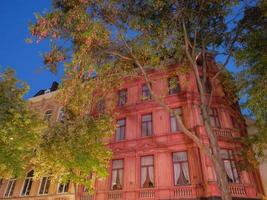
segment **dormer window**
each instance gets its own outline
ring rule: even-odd
[[[51,92],[50,89],[46,89],[44,93],[46,94]]]
[[[47,110],[44,115],[44,120],[50,121],[50,120],[52,116],[52,110]]]

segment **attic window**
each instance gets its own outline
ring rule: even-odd
[[[50,89],[46,89],[44,93],[46,94],[51,92]]]

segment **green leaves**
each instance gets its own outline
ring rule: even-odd
[[[27,102],[23,99],[23,95],[27,92],[28,86],[24,83],[19,81],[14,77],[14,73],[11,69],[7,69],[7,70],[1,73],[0,84],[0,173],[2,177],[8,178],[16,176],[20,176],[24,172],[25,168],[29,166],[34,154],[35,149],[37,148],[40,141],[41,132],[45,129],[45,124],[40,120],[38,115],[28,108]]]

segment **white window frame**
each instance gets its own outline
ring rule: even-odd
[[[64,112],[64,107],[61,107],[58,112],[57,121],[62,122],[64,118],[65,113]],[[61,113],[63,113],[63,119],[60,119]]]
[[[46,193],[44,193],[45,189],[47,185],[47,184],[49,180],[51,185],[51,180],[49,176],[45,176],[45,177],[42,177],[42,178],[39,185],[38,194],[41,195],[48,195],[49,191],[49,187],[48,190],[48,192]],[[40,189],[41,191],[41,186],[44,178],[46,179],[45,182],[42,193],[41,193]],[[50,188],[50,185],[49,186]]]
[[[66,183],[58,183],[57,192],[57,194],[62,194],[70,192],[69,191],[70,183],[68,182]],[[63,190],[62,191],[64,192],[59,192],[59,189],[60,185],[63,185]],[[65,189],[68,184],[69,184],[68,189],[68,191],[65,191]]]
[[[10,192],[11,192],[13,187],[15,187],[16,181],[16,179],[12,178],[13,179],[9,179],[9,180],[4,193],[3,196],[6,197],[11,197],[13,194],[14,190],[14,188],[12,193],[10,196]],[[9,187],[9,183],[12,182],[11,185],[11,187]],[[8,195],[6,195],[7,193],[7,191],[9,188]]]
[[[30,181],[34,182],[33,181],[32,178],[34,177],[28,177],[27,175],[33,170],[31,170],[27,172],[26,175],[25,179],[24,180],[21,190],[20,195],[23,196],[29,196],[30,194],[30,190],[28,195],[25,193],[24,195],[23,192],[24,186],[27,179],[29,180],[28,185],[27,183],[27,187],[25,191],[27,191],[28,190]],[[32,188],[32,185],[31,186]]]

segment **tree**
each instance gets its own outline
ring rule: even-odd
[[[10,69],[6,69],[6,70],[0,73],[0,145],[0,171],[1,177],[8,178],[17,177],[23,174],[25,170],[30,164],[35,154],[35,151],[38,146],[40,139],[41,134],[45,127],[45,125],[36,113],[29,109],[27,102],[23,98],[24,94],[28,91],[28,87],[25,83],[18,80],[14,77],[14,71]]]
[[[96,91],[92,83],[98,81],[90,78],[83,83],[84,79],[77,78],[70,79],[71,74],[68,79],[64,82],[65,87],[58,91],[57,99],[64,107],[64,118],[62,121],[50,122],[49,126],[43,133],[40,144],[36,152],[36,156],[33,165],[36,177],[40,178],[45,175],[49,175],[54,180],[64,183],[73,182],[75,191],[78,184],[86,186],[89,192],[92,192],[94,187],[94,180],[107,176],[107,170],[111,156],[111,152],[106,145],[106,139],[111,136],[115,129],[115,126],[107,110],[106,113],[101,113],[101,110],[96,110],[96,106],[99,102],[99,98],[94,98],[93,93],[98,92],[100,95],[101,91]]]
[[[246,137],[245,143],[247,148],[244,149],[245,155],[249,149],[250,151],[252,144],[259,162],[264,159],[264,155],[263,151],[266,147],[267,141],[267,103],[267,87],[266,89],[267,71],[266,67],[267,63],[267,38],[266,34],[267,26],[267,3],[264,1],[258,1],[253,5],[246,8],[243,18],[240,21],[238,25],[243,27],[242,31],[238,39],[239,45],[235,55],[237,64],[243,67],[241,71],[238,75],[238,82],[241,90],[240,95],[245,101],[243,106],[250,112],[250,117],[255,119],[258,134]],[[249,157],[248,161],[254,160]]]
[[[226,21],[233,5],[232,1],[218,1],[214,2],[196,1],[128,1],[118,0],[109,2],[100,0],[93,1],[83,0],[55,0],[52,11],[43,16],[38,16],[35,24],[31,26],[31,33],[39,40],[50,38],[54,44],[51,52],[45,54],[45,63],[51,70],[55,71],[57,64],[63,60],[67,63],[66,68],[81,78],[89,71],[94,71],[99,77],[100,85],[108,85],[109,77],[114,77],[119,83],[123,82],[124,78],[141,75],[147,83],[151,81],[147,72],[147,68],[167,69],[168,61],[172,59],[184,66],[185,71],[193,71],[199,89],[202,115],[204,126],[208,136],[210,145],[206,145],[193,131],[186,128],[179,115],[172,110],[168,106],[160,97],[155,94],[148,83],[148,87],[154,100],[166,110],[174,115],[182,130],[212,161],[215,168],[218,183],[223,199],[231,199],[225,172],[221,158],[219,145],[212,129],[209,114],[209,107],[212,101],[213,88],[210,99],[206,97],[206,85],[209,68],[207,58],[211,51],[220,50],[229,55],[217,74],[210,77],[214,86],[214,82],[222,76],[226,65],[230,58],[239,30],[234,28],[230,29]],[[66,48],[62,45],[62,41],[70,41],[71,46]],[[101,76],[103,68],[111,73],[106,76]],[[104,89],[94,83],[95,90]],[[65,85],[69,91],[73,91],[72,87]],[[198,61],[201,62],[202,69],[200,71]],[[84,99],[92,99],[89,94]],[[115,91],[116,86],[111,87]],[[71,80],[72,76],[66,79]]]

